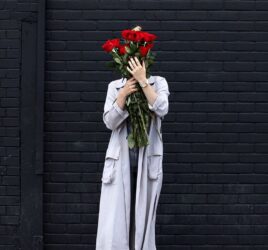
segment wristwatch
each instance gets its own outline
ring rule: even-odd
[[[146,83],[139,82],[140,86],[143,88],[147,86],[149,83],[147,78],[145,82]]]

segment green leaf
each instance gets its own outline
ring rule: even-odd
[[[134,51],[138,48],[137,47],[135,44],[131,42],[130,45],[131,50]]]
[[[130,96],[128,96],[126,102],[127,106],[129,106],[130,102]]]
[[[124,54],[123,58],[123,62],[126,63],[127,63],[128,54],[126,54],[128,53]]]
[[[133,135],[133,133],[130,133],[127,138],[129,147],[132,148],[135,146],[135,141]]]
[[[121,60],[118,58],[114,58],[115,62],[119,63],[117,64],[122,64]]]

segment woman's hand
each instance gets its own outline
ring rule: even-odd
[[[140,63],[137,57],[135,56],[133,60],[132,56],[129,61],[129,66],[130,64],[131,70],[127,65],[127,70],[131,73],[138,82],[145,82],[146,80],[146,69],[144,59],[142,62],[142,66]]]
[[[126,97],[134,92],[136,92],[138,90],[136,86],[136,84],[137,80],[133,77],[129,79],[128,79],[123,88],[120,89],[119,94],[120,95],[121,95],[126,98]]]
[[[141,65],[137,57],[135,57],[135,61],[131,58],[129,63],[133,69],[133,71],[131,71],[127,66],[127,68],[130,72],[135,78],[138,82],[145,82],[146,80],[146,69],[144,60],[143,59],[142,66]],[[157,94],[153,87],[149,84],[146,87],[142,88],[143,93],[144,93],[149,104],[152,106],[155,101],[157,97]]]
[[[133,76],[132,78],[128,79],[123,88],[122,87],[118,93],[118,96],[116,101],[118,105],[123,111],[125,107],[125,104],[127,96],[134,92],[136,92],[138,90],[136,86],[135,86],[137,81],[136,80]]]

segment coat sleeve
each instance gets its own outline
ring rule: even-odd
[[[113,85],[111,81],[108,86],[104,108],[103,116],[103,120],[107,128],[111,130],[115,130],[129,115],[129,113],[126,109],[122,110],[118,105],[116,101],[117,96],[116,93],[116,89]]]
[[[166,78],[162,77],[160,77],[159,83],[158,81],[159,86],[156,92],[158,94],[155,101],[152,106],[149,103],[149,109],[155,112],[156,115],[163,119],[166,114],[168,113],[169,107],[169,102],[168,97],[170,94],[168,84],[166,80]]]

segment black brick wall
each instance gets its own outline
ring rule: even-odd
[[[21,36],[21,20],[36,12],[37,6],[36,1],[10,0],[2,0],[0,3],[0,250],[10,250],[19,249],[20,243],[19,237],[20,213],[21,209],[20,190],[20,90]]]
[[[75,249],[94,249],[100,186],[100,175],[110,132],[105,127],[101,118],[108,82],[119,77],[110,73],[105,66],[104,62],[111,59],[101,49],[101,44],[107,39],[119,35],[119,31],[137,24],[159,36],[155,49],[158,55],[153,74],[167,77],[171,92],[170,99],[170,112],[163,123],[164,151],[164,180],[157,218],[157,249],[184,249],[188,250],[211,249],[268,249],[268,208],[267,127],[268,67],[267,42],[268,6],[265,1],[175,1],[171,2],[147,1],[140,2],[132,1],[95,3],[77,2],[68,1],[64,4],[58,1],[50,1],[47,11],[47,35],[46,142],[46,242],[49,249],[60,249],[60,246],[75,246]]]
[[[111,58],[100,49],[106,39],[119,36],[121,30],[138,25],[158,36],[154,49],[157,54],[157,61],[151,74],[164,76],[168,80],[170,91],[170,109],[162,124],[164,144],[164,180],[157,215],[157,250],[184,250],[261,250],[268,249],[268,167],[268,113],[268,72],[268,2],[260,0],[246,0],[139,1],[120,1],[48,0],[46,12],[46,70],[45,95],[45,139],[44,210],[44,229],[45,249],[54,250],[70,249],[75,250],[95,249],[95,243],[103,161],[110,134],[103,123],[102,115],[108,82],[121,77],[106,68],[105,63]],[[16,242],[20,214],[19,165],[20,137],[19,110],[20,88],[19,84],[20,64],[20,18],[28,11],[34,11],[35,5],[10,0],[0,2],[0,78],[1,113],[0,129],[0,250],[18,249]]]

